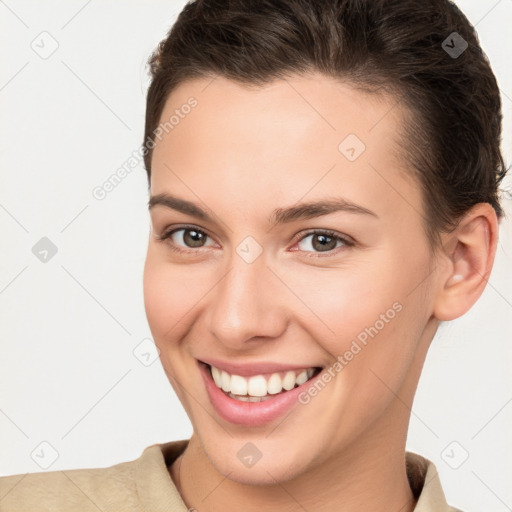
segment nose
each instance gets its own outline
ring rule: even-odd
[[[255,342],[270,338],[279,338],[285,331],[289,321],[286,308],[286,302],[290,303],[290,297],[286,295],[286,288],[268,266],[263,253],[255,261],[248,263],[235,252],[230,261],[230,266],[225,276],[217,285],[209,303],[210,313],[207,317],[211,334],[221,343],[227,347],[236,350],[246,348],[249,341]]]

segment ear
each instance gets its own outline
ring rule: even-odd
[[[498,233],[498,222],[496,212],[489,203],[478,203],[469,210],[462,218],[456,229],[443,237],[443,246],[439,256],[442,269],[439,273],[439,288],[435,298],[433,316],[442,321],[448,321],[460,317],[470,309],[481,295],[486,285],[493,266],[497,243]]]

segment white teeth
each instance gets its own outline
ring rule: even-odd
[[[281,392],[282,390],[282,382],[280,376],[277,374],[272,374],[267,383],[267,389],[269,394],[276,394]]]
[[[231,393],[238,395],[247,395],[248,385],[247,380],[242,377],[237,375],[232,375],[230,383],[230,389]],[[253,395],[256,393],[249,393]]]
[[[221,379],[220,372],[217,368],[212,366],[211,369],[212,376],[216,385],[220,388],[222,387],[222,383]]]
[[[230,375],[227,372],[223,371],[221,373],[221,387],[225,392],[229,392],[230,390],[230,383],[231,379]]]
[[[286,390],[290,390],[294,388],[295,384],[296,377],[295,372],[291,371],[288,371],[282,381],[282,387]]]
[[[296,379],[296,383],[300,385],[307,381],[308,379],[307,372],[308,371],[304,370],[297,375]]]
[[[315,368],[309,368],[297,371],[287,371],[283,377],[278,373],[274,373],[267,379],[262,375],[255,375],[247,378],[239,375],[232,375],[211,365],[211,373],[216,386],[221,389],[232,397],[243,401],[258,402],[270,398],[268,395],[273,395],[293,389],[296,385],[300,386],[313,376],[315,372]]]
[[[248,384],[247,391],[248,389],[248,394],[252,396],[257,397],[265,396],[267,393],[267,387],[266,380],[263,376],[259,375],[260,376],[254,376],[249,378]]]

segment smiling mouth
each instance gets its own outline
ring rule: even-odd
[[[261,402],[271,399],[277,395],[283,394],[301,385],[317,376],[321,371],[322,367],[314,367],[248,376],[242,376],[229,373],[209,364],[203,363],[207,366],[210,374],[217,388],[221,389],[226,395],[235,400],[247,402]]]

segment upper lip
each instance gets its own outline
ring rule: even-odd
[[[293,365],[282,363],[259,361],[261,362],[243,363],[236,364],[232,362],[223,361],[216,359],[200,359],[199,361],[215,367],[232,375],[248,376],[262,374],[267,374],[281,372],[298,370],[310,368],[318,368],[319,366],[309,364],[297,365]]]

